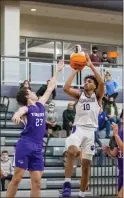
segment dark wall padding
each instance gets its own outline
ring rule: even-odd
[[[10,98],[15,98],[17,93],[19,89],[19,86],[14,86],[10,85],[12,86],[6,85],[2,85],[1,88],[1,96],[6,96]],[[71,100],[73,99],[66,94],[64,92],[62,87],[59,88],[56,88],[56,98],[54,99],[59,100]],[[119,93],[119,94],[116,100],[117,103],[123,103],[123,96],[122,89]],[[32,85],[31,88],[32,86],[32,90],[36,92],[40,87],[40,85]]]

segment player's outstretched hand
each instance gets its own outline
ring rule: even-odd
[[[59,72],[63,70],[61,69],[63,69],[65,65],[64,64],[64,60],[60,60],[57,66],[57,71]]]
[[[102,148],[103,152],[108,153],[109,149],[109,146],[103,145]]]
[[[17,125],[20,124],[21,120],[18,114],[16,113],[15,113],[12,118],[12,121],[16,123]]]
[[[91,60],[88,54],[85,54],[86,58],[86,65],[90,67],[92,64]]]
[[[113,135],[114,136],[118,135],[118,125],[114,123],[112,123]]]

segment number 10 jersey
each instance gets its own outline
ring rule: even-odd
[[[78,125],[87,127],[96,128],[98,127],[98,114],[99,116],[100,107],[97,100],[96,94],[94,93],[89,97],[86,96],[84,92],[83,91],[76,105],[76,113],[74,123],[74,125]]]

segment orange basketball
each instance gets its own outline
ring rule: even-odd
[[[86,65],[86,57],[84,52],[79,52],[81,53],[73,53],[70,57],[70,64],[73,69],[78,70],[82,70]]]

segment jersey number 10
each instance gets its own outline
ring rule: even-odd
[[[90,104],[84,104],[83,106],[83,110],[90,110]]]

